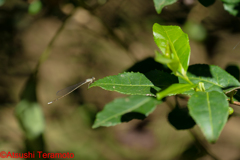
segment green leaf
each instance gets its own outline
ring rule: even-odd
[[[31,102],[27,100],[23,99],[25,100],[21,100],[16,107],[15,113],[22,128],[25,132],[26,137],[29,139],[34,139],[43,133],[45,125],[43,113],[40,105],[36,102]]]
[[[153,112],[156,107],[156,105],[161,103],[161,101],[159,101],[151,97],[135,96],[129,96],[131,97],[123,98],[119,98],[107,104],[102,111],[97,114],[96,119],[92,128],[96,128],[100,126],[105,126],[107,127],[116,125],[130,120],[137,117],[139,119],[143,119],[151,113]]]
[[[240,0],[220,0],[223,2],[223,6],[225,10],[229,12],[230,14],[234,16],[238,16],[238,18],[240,14],[239,13],[240,9],[239,8],[240,4]]]
[[[189,40],[187,34],[182,31],[180,27],[176,26],[165,26],[155,23],[153,27],[153,33],[155,42],[163,54],[164,55],[166,54],[166,50],[168,43],[170,46],[171,52],[172,56],[171,54],[172,59],[177,60],[180,64],[178,70],[180,73],[184,75],[188,68],[189,61],[190,57],[190,51]]]
[[[0,0],[0,6],[4,5],[4,4],[6,0]]]
[[[176,2],[178,0],[152,0],[154,1],[154,5],[157,12],[159,15],[161,12],[162,8],[168,5],[170,5]]]
[[[178,82],[177,78],[173,75],[163,72],[159,71],[155,70],[157,71],[152,71],[145,74],[140,73],[128,72],[123,73],[113,76],[109,76],[102,79],[100,79],[96,81],[90,85],[90,88],[96,86],[100,87],[106,90],[115,91],[123,94],[132,95],[157,96],[156,95],[156,93],[160,91],[160,89],[165,88],[169,86],[174,83],[178,83]]]
[[[183,93],[184,92],[190,90],[194,90],[195,87],[197,87],[197,85],[187,84],[172,84],[171,86],[164,90],[158,93],[157,94],[157,99],[159,99],[159,100],[166,96],[174,95]]]
[[[39,12],[42,8],[42,4],[40,0],[34,0],[29,6],[28,10],[29,14],[35,15],[35,14],[39,13]]]
[[[188,21],[184,24],[184,28],[183,26],[185,32],[187,33],[190,38],[191,39],[197,41],[201,41],[205,40],[207,36],[207,32],[203,25],[201,25],[201,24],[190,21]]]
[[[224,70],[217,66],[211,65],[201,64],[198,64],[190,66],[189,67],[187,74],[187,75],[189,79],[192,83],[197,84],[200,82],[203,82],[205,87],[205,91],[209,92],[210,91],[217,91],[222,92],[222,88],[223,90],[223,92],[227,93],[228,92],[239,88],[240,84],[238,80]],[[195,92],[193,91],[187,91],[183,93],[186,94],[191,95]],[[179,83],[189,83],[183,80],[184,79],[179,78]]]
[[[178,69],[180,64],[179,61],[178,61],[174,59],[167,58],[165,55],[161,55],[160,53],[156,51],[155,61],[163,64],[167,64],[167,65],[174,73],[177,72]]]
[[[212,143],[216,142],[223,128],[227,121],[228,115],[228,102],[226,99],[224,94],[216,91],[213,91],[209,92],[195,92],[191,97],[188,102],[189,112],[192,117],[199,126],[204,135],[209,142]]]

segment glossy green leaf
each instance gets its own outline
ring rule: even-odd
[[[35,15],[35,14],[39,13],[39,12],[42,8],[42,4],[40,0],[34,0],[29,6],[28,10],[29,14]]]
[[[188,102],[189,112],[192,117],[199,126],[206,138],[210,143],[215,143],[218,138],[223,128],[227,121],[228,115],[228,106],[229,106],[228,102],[225,97],[224,93],[221,93],[216,91],[212,91],[210,92],[195,92],[191,97]]]
[[[175,60],[179,61],[180,64],[178,70],[180,73],[184,75],[188,68],[189,61],[190,57],[190,51],[189,40],[187,34],[183,32],[179,26],[165,26],[155,23],[153,27],[153,33],[155,42],[163,54],[164,56],[166,53],[166,49],[168,44],[170,45],[171,53],[171,58]]]
[[[185,91],[194,90],[194,88],[198,85],[186,84],[172,84],[171,86],[164,90],[158,93],[157,94],[157,99],[159,99],[159,100],[166,96],[174,95],[184,93]]]
[[[105,127],[113,126],[119,124],[123,122],[129,121],[129,119],[138,118],[143,119],[151,113],[153,112],[156,107],[156,105],[161,103],[161,101],[155,100],[157,99],[151,97],[135,96],[129,96],[131,97],[123,98],[119,98],[107,104],[102,111],[97,114],[96,119],[94,123],[93,128],[96,128],[100,126],[107,126]]]
[[[189,77],[190,81],[194,83],[195,84],[199,84],[197,83],[202,82],[204,83],[205,91],[207,91],[207,92],[215,90],[216,91],[222,92],[222,88],[223,90],[223,92],[227,93],[228,92],[239,88],[240,84],[238,80],[224,70],[217,66],[211,65],[201,64],[198,64],[190,66],[189,67],[187,75]],[[191,91],[187,91],[183,93],[191,95],[195,92]],[[179,83],[188,83],[186,82],[180,78],[179,79]]]
[[[178,0],[152,0],[154,1],[154,5],[156,10],[158,14],[160,14],[162,10],[162,8],[168,5],[170,5],[176,2]]]
[[[155,61],[160,63],[165,64],[175,73],[177,72],[180,64],[180,62],[175,59],[171,59],[166,57],[166,56],[161,54],[158,52],[156,52]]]
[[[33,139],[37,137],[41,134],[43,133],[45,125],[43,113],[40,105],[36,102],[31,102],[25,99],[23,100],[21,100],[16,107],[15,113],[21,126],[25,132],[26,137],[29,139]]]
[[[156,93],[160,91],[163,88],[165,88],[169,86],[174,83],[178,83],[178,82],[177,78],[173,75],[163,72],[159,71],[155,70],[157,71],[152,71],[148,73],[144,74],[140,73],[128,72],[122,73],[118,75],[105,77],[105,78],[97,80],[92,85],[91,83],[90,88],[96,86],[100,87],[106,90],[115,91],[123,94],[132,95],[157,96],[156,95]]]

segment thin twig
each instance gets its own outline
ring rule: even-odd
[[[202,142],[203,141],[199,139],[197,135],[194,131],[193,129],[190,129],[188,130],[190,134],[191,134],[195,141],[195,143],[199,148],[200,149],[215,160],[219,160],[215,155],[208,150],[206,145]]]
[[[38,70],[40,66],[49,56],[51,52],[52,47],[55,41],[58,37],[62,31],[65,26],[68,19],[73,15],[76,10],[76,8],[74,8],[69,15],[64,18],[66,19],[64,19],[62,24],[57,31],[51,40],[48,44],[44,51],[41,55],[39,59],[36,67],[34,71],[34,74],[37,74]]]

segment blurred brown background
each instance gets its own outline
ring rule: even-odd
[[[164,25],[180,25],[188,34],[192,29],[185,24],[189,22],[201,28],[190,37],[191,55],[190,64],[203,63],[218,65],[223,68],[230,64],[238,65],[240,58],[240,24],[239,18],[234,17],[224,10],[222,3],[218,0],[212,5],[206,8],[196,0],[183,0],[164,8],[160,16],[156,12],[152,0],[41,0],[42,7],[35,15],[28,10],[32,0],[2,0],[0,9],[0,129],[0,151],[22,152],[26,149],[24,132],[20,127],[14,112],[15,106],[20,102],[20,95],[27,80],[34,70],[41,55],[61,26],[60,32],[50,48],[50,56],[39,67],[39,71],[37,75],[37,98],[43,111],[45,120],[44,142],[46,152],[73,152],[76,160],[191,160],[195,159],[202,160],[209,160],[214,159],[211,155],[215,156],[215,159],[232,160],[240,159],[240,118],[235,115],[230,118],[216,144],[208,144],[196,125],[192,130],[198,136],[194,136],[187,130],[178,131],[168,122],[167,117],[171,109],[166,105],[173,104],[170,99],[168,104],[164,103],[158,106],[156,110],[147,118],[143,121],[136,120],[113,127],[94,129],[90,128],[94,121],[95,114],[102,109],[104,105],[118,97],[125,96],[120,94],[103,90],[99,88],[92,88],[88,90],[86,85],[64,98],[50,105],[46,103],[56,98],[55,93],[59,90],[94,76],[97,80],[110,75],[115,75],[126,70],[138,62],[150,57],[154,57],[154,52],[157,48],[153,40],[152,27],[155,22]],[[237,106],[233,106],[236,113],[240,112]]]

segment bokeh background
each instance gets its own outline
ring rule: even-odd
[[[240,56],[240,20],[224,10],[222,2],[218,0],[211,6],[205,7],[196,0],[182,0],[164,8],[161,14],[157,14],[152,0],[44,0],[40,1],[26,0],[0,0],[0,147],[0,151],[23,152],[39,149],[48,152],[71,152],[75,154],[75,160],[191,160],[195,159],[202,160],[222,159],[227,160],[240,160],[240,120],[239,116],[240,110],[238,106],[232,106],[236,112],[229,120],[216,144],[208,144],[197,126],[190,130],[176,130],[168,121],[168,116],[175,104],[174,100],[171,96],[167,102],[163,103],[148,117],[144,121],[136,120],[108,128],[103,127],[95,129],[91,128],[97,112],[101,110],[106,104],[123,95],[98,88],[87,89],[87,84],[71,94],[51,105],[46,104],[57,97],[55,93],[61,89],[77,83],[93,76],[98,79],[111,75],[115,75],[128,69],[138,62],[154,57],[154,51],[158,49],[153,40],[152,27],[155,22],[164,25],[178,25],[190,36],[191,55],[190,64],[203,63],[217,65],[225,69],[229,65],[239,66]],[[20,119],[16,107],[20,108],[26,104],[21,97],[23,93],[34,94],[33,90],[26,90],[32,75],[36,86],[36,110],[24,113]],[[28,122],[34,125],[38,136],[33,138],[22,126],[22,121]],[[40,122],[35,122],[31,115],[40,117]]]

